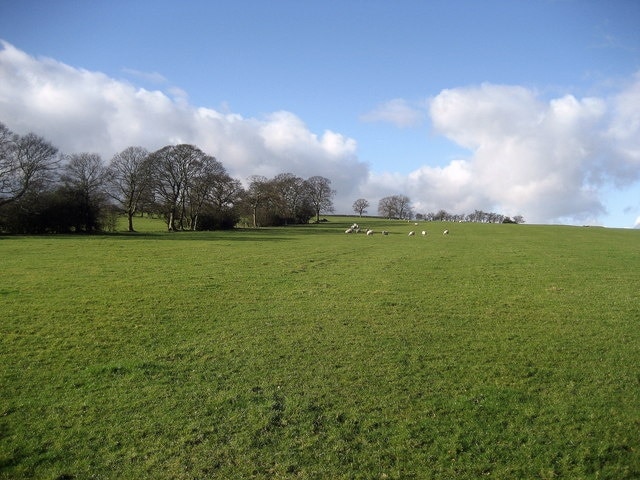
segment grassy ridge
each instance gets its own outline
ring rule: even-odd
[[[135,225],[153,233],[84,237],[0,237],[0,310],[6,313],[0,323],[0,478],[505,478],[637,478],[640,473],[640,339],[638,300],[640,255],[637,231],[543,226],[454,224],[448,237],[440,234],[445,224],[429,223],[418,226],[365,218],[360,224],[390,231],[389,237],[342,234],[353,218],[330,217],[329,224],[251,231],[168,234],[149,224]],[[413,228],[431,232],[426,238],[405,236]]]

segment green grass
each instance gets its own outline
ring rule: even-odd
[[[144,233],[91,236],[0,237],[0,478],[173,478],[329,478],[504,479],[523,478],[630,479],[640,477],[640,231],[554,226],[421,223],[418,227],[402,222],[362,219],[359,224],[392,232],[388,237],[342,234],[354,217],[328,217],[329,223],[297,227],[205,233],[165,233],[161,222],[138,218],[135,227]],[[430,231],[427,237],[406,237],[410,229]]]

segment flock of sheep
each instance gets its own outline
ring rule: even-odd
[[[360,228],[360,227],[356,222],[352,226],[345,230],[345,234],[360,233],[361,231],[365,231],[366,235],[369,236],[373,235],[375,232],[371,229],[367,229],[365,230]],[[417,232],[413,231],[408,232],[408,236],[415,236]],[[448,235],[450,230],[446,229],[443,231],[443,235]],[[382,235],[387,235],[390,233],[385,230],[381,230]],[[422,236],[426,236],[428,233],[424,229],[421,233]],[[418,222],[413,225],[418,225]]]

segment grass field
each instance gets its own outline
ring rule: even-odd
[[[556,226],[424,223],[417,227],[407,223],[363,218],[360,225],[391,231],[389,236],[344,235],[353,217],[327,217],[329,222],[317,225],[226,232],[166,233],[159,221],[135,219],[142,233],[93,236],[0,237],[0,478],[86,479],[156,478],[455,479],[631,479],[640,477],[640,231]],[[407,237],[409,229],[430,231],[428,236]]]

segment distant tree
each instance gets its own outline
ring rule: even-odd
[[[216,210],[221,211],[235,207],[240,203],[244,192],[242,185],[239,180],[231,178],[230,176],[225,173],[219,176],[216,182],[212,184],[211,190],[209,194],[209,199],[211,204]]]
[[[513,217],[513,219],[516,224],[520,224],[525,223],[525,220],[523,216],[521,215],[517,215]]]
[[[387,218],[406,219],[412,218],[413,213],[410,205],[411,203],[409,197],[402,195],[395,195],[381,198],[378,205],[378,211],[379,215]]]
[[[258,218],[258,210],[266,204],[267,204],[269,196],[269,183],[266,177],[257,175],[250,177],[249,189],[245,193],[245,204],[252,218],[253,227],[255,228],[259,225]]]
[[[166,146],[150,154],[153,182],[153,188],[161,206],[169,232],[177,230],[177,224],[179,213],[179,206],[184,199],[185,193],[187,186],[187,175],[191,159],[189,153],[190,149],[185,146],[179,150],[177,146]]]
[[[105,187],[106,169],[99,154],[85,153],[66,155],[66,164],[63,169],[63,173],[61,177],[64,187],[62,191],[66,196],[70,205],[74,205],[75,211],[73,225],[75,231],[91,232],[101,230],[100,216],[105,205]]]
[[[355,201],[352,206],[354,212],[358,213],[361,218],[364,213],[368,213],[366,209],[370,206],[370,204],[367,199],[361,198]]]
[[[396,207],[392,196],[388,196],[380,199],[378,205],[378,214],[383,217],[391,219],[397,217]]]
[[[198,226],[198,220],[200,213],[206,205],[210,203],[214,190],[218,184],[229,178],[222,164],[213,157],[208,155],[202,155],[194,164],[190,176],[187,181],[187,187],[185,190],[185,203],[184,207],[186,214],[187,229],[197,230]]]
[[[258,226],[295,224],[308,223],[309,219],[315,214],[315,209],[312,203],[311,190],[307,181],[291,173],[280,173],[270,180],[263,176],[251,176],[249,187],[244,194],[244,213],[251,218],[251,222],[254,227]]]
[[[433,215],[433,220],[440,221],[444,221],[448,219],[449,217],[449,215],[447,211],[442,209],[437,212],[437,213]]]
[[[113,157],[107,169],[106,176],[108,194],[121,205],[128,218],[128,231],[134,232],[133,218],[142,202],[143,198],[149,194],[152,184],[152,174],[149,159],[149,152],[141,147],[129,147]]]
[[[278,174],[271,182],[273,187],[270,189],[273,205],[277,206],[278,215],[282,220],[284,224],[291,223],[307,223],[309,219],[313,214],[311,207],[311,200],[309,190],[305,180],[290,173]]]
[[[336,192],[331,189],[331,181],[327,178],[320,176],[313,176],[306,180],[306,186],[310,202],[314,209],[316,217],[316,222],[320,223],[320,212],[333,212],[334,209],[332,200]]]
[[[411,207],[411,201],[408,196],[402,195],[397,196],[398,207],[399,219],[411,219],[413,215],[413,211]]]
[[[59,161],[56,155],[58,150],[43,138],[31,133],[21,136],[12,133],[4,124],[0,123],[0,207],[9,203],[14,202],[22,197],[32,188],[41,188],[50,178],[51,173],[57,168]]]
[[[153,181],[153,189],[159,200],[167,223],[168,231],[182,230],[189,227],[187,216],[189,206],[196,206],[200,197],[198,192],[192,191],[192,187],[199,188],[196,180],[203,170],[207,155],[195,146],[187,144],[164,146],[150,155],[151,166]]]
[[[239,180],[231,178],[225,171],[212,179],[207,197],[207,201],[200,215],[201,220],[198,221],[199,229],[229,229],[234,227],[237,223],[239,219],[239,210],[244,194],[244,190]]]

